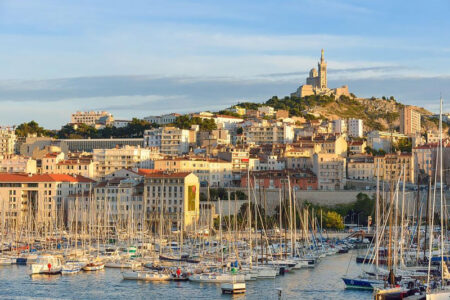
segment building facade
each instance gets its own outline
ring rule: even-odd
[[[154,147],[158,148],[161,154],[172,155],[178,155],[185,154],[189,152],[190,139],[190,131],[173,127],[161,127],[155,129],[145,130],[144,135],[144,143],[145,147]]]
[[[421,132],[421,117],[420,113],[415,110],[410,106],[404,106],[400,111],[400,131],[402,134],[409,135],[414,135]]]

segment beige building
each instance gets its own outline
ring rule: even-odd
[[[12,155],[0,159],[0,173],[18,173],[37,174],[37,164],[36,160],[32,159],[33,158],[17,155]]]
[[[400,114],[400,131],[402,134],[409,135],[414,135],[421,132],[421,117],[420,113],[415,110],[410,106],[405,106],[401,109]]]
[[[348,158],[347,163],[347,178],[350,179],[360,180],[373,181],[376,175],[374,163],[374,157],[367,155],[359,155],[353,156]]]
[[[91,126],[95,126],[98,124],[105,125],[105,126],[113,124],[114,120],[113,116],[109,113],[105,111],[88,111],[84,112],[78,111],[77,112],[72,114],[70,123],[73,124],[85,124]]]
[[[346,159],[336,154],[319,153],[313,155],[313,170],[317,177],[318,181],[318,189],[323,190],[343,190],[346,182]]]
[[[96,178],[96,172],[97,168],[95,163],[90,159],[68,159],[66,160],[62,160],[56,163],[56,168],[53,172],[56,174],[80,175],[89,178]]]
[[[415,161],[415,157],[410,153],[391,153],[384,156],[376,156],[374,161],[375,167],[379,164],[380,168],[380,179],[388,181],[392,180],[396,180],[400,179],[402,182],[405,175],[406,182],[415,183],[416,181],[415,168],[416,170]]]
[[[179,116],[181,116],[181,114],[175,113],[170,113],[172,114],[168,114],[159,116],[149,116],[144,118],[144,120],[148,122],[153,123],[160,125],[165,125],[174,123]]]
[[[334,154],[339,155],[343,157],[347,156],[348,145],[346,140],[345,135],[324,135],[314,136],[309,137],[302,137],[298,138],[297,142],[300,147],[311,147],[319,144],[321,150],[319,151],[322,153]]]
[[[144,147],[155,147],[159,149],[160,153],[168,155],[179,155],[188,153],[190,144],[195,142],[193,137],[189,130],[176,128],[177,127],[162,127],[154,129],[145,130],[144,135]]]
[[[15,149],[16,137],[15,132],[13,128],[3,127],[5,128],[0,128],[0,157],[11,155],[15,153]]]
[[[366,152],[367,143],[363,140],[356,140],[348,142],[348,151],[352,154],[362,154]]]
[[[56,171],[56,167],[57,163],[65,159],[65,154],[62,152],[52,152],[44,155],[44,157],[40,160],[41,162],[40,166],[38,163],[38,173],[47,174],[55,173]]]
[[[198,177],[191,173],[184,172],[176,173],[159,172],[157,173],[150,173],[145,175],[144,188],[144,197],[146,212],[146,219],[151,225],[155,232],[158,232],[159,225],[163,225],[162,227],[170,230],[180,228],[190,231],[194,230],[196,224],[199,218],[199,182]],[[162,219],[164,224],[158,223]]]
[[[313,169],[313,157],[312,155],[310,156],[306,156],[300,157],[302,156],[292,157],[286,157],[285,159],[286,169]]]
[[[231,162],[223,160],[217,159],[193,158],[172,158],[170,159],[156,160],[154,163],[154,169],[159,171],[180,172],[191,172],[197,176],[201,184],[208,184],[212,187],[228,187],[232,185],[232,172],[233,166]]]
[[[10,229],[15,230],[25,229],[38,232],[53,232],[64,225],[64,204],[67,196],[76,193],[76,191],[89,191],[92,187],[93,181],[89,179],[79,176],[73,177],[69,175],[41,174],[32,175],[24,174],[20,174],[0,173],[0,219],[4,218],[7,225]]]
[[[148,149],[137,147],[126,146],[122,148],[106,149],[94,149],[93,154],[93,160],[96,165],[96,176],[99,178],[103,178],[110,173],[121,169],[134,168],[152,169],[154,167],[153,160],[161,158],[159,152],[155,151],[157,149]]]
[[[113,226],[119,231],[129,228],[129,226],[140,229],[143,225],[144,216],[143,185],[143,176],[136,178],[114,178],[97,183],[93,191],[92,196],[86,193],[76,193],[68,196],[66,206],[68,226],[73,227],[76,222],[82,225],[90,222],[89,214],[94,213],[97,217],[97,223]]]
[[[418,146],[412,149],[412,153],[414,157],[415,163],[415,173],[418,174],[422,173],[431,176],[433,175],[433,171],[436,167],[433,163],[433,154],[434,150],[437,146],[437,144],[428,144],[424,145]]]
[[[248,144],[252,143],[258,145],[264,144],[283,143],[291,143],[294,138],[294,126],[280,122],[270,122],[266,120],[262,120],[258,122],[253,122],[250,126],[246,126],[242,129]]]

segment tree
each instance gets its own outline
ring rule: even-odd
[[[334,211],[328,211],[325,215],[325,224],[326,228],[333,229],[341,230],[344,229],[344,224],[343,219],[341,215]]]
[[[38,137],[43,136],[53,136],[54,134],[50,131],[41,127],[38,123],[33,120],[27,123],[23,123],[19,125],[18,126],[15,131],[15,134],[20,137],[26,137],[30,134],[36,134]]]

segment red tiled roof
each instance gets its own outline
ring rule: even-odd
[[[94,180],[78,175],[76,177],[74,176],[63,174],[39,174],[29,175],[25,173],[0,173],[0,182],[47,182],[95,182]]]

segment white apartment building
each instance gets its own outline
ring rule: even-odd
[[[159,149],[160,153],[170,155],[179,155],[184,154],[189,152],[190,136],[190,131],[173,127],[161,127],[144,131],[144,147],[155,147]]]
[[[150,123],[154,123],[160,125],[165,125],[174,123],[177,117],[181,116],[181,114],[173,113],[169,114],[167,114],[159,116],[149,116],[144,118],[144,120]]]
[[[244,133],[247,143],[253,143],[259,145],[266,144],[283,143],[283,144],[292,142],[294,138],[294,127],[290,125],[279,122],[268,122],[267,120],[263,120],[260,122],[255,122],[251,125],[243,128]]]
[[[363,120],[359,119],[354,119],[352,118],[348,120],[348,135],[351,137],[362,137],[363,135]]]
[[[0,159],[0,173],[18,173],[37,174],[37,164],[36,160],[32,159],[31,157],[27,157],[18,155],[12,155]]]
[[[153,162],[155,159],[160,158],[159,153],[154,151],[154,149],[148,149],[137,147],[126,146],[122,148],[106,149],[93,149],[93,160],[96,165],[96,176],[99,178],[103,178],[107,175],[117,170],[131,168],[139,168],[150,169],[154,167]]]
[[[341,134],[347,133],[347,124],[346,120],[342,119],[337,119],[339,120],[333,120],[332,123],[332,129],[334,133]]]
[[[238,124],[244,121],[242,118],[234,117],[235,116],[221,115],[216,115],[213,119],[217,125],[218,128],[227,130],[232,131],[236,129]]]
[[[255,163],[251,171],[260,171],[271,170],[275,170],[280,171],[278,170],[283,170],[287,167],[285,161],[280,160],[279,161],[277,156],[275,155],[271,155],[264,159],[259,159],[255,160]]]
[[[0,129],[0,158],[4,156],[10,155],[14,154],[15,150],[16,137],[15,132],[13,128],[5,127],[1,128]]]
[[[71,117],[71,124],[78,124],[80,123],[85,124],[90,126],[94,126],[97,124],[101,123],[105,125],[110,125],[112,124],[114,120],[113,115],[105,111],[88,111],[84,112],[78,111],[77,112],[72,114]]]
[[[114,120],[113,125],[114,127],[119,128],[123,128],[128,126],[131,122],[130,120]]]
[[[318,179],[318,189],[323,190],[343,190],[346,182],[346,159],[343,157],[336,154],[331,154],[319,153],[313,155],[313,170],[316,175]]]

